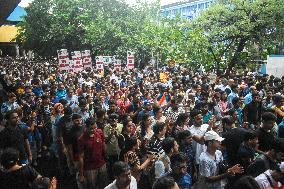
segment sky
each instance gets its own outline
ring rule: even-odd
[[[22,0],[19,5],[19,6],[23,7],[27,7],[29,3],[30,3],[34,0]],[[172,3],[180,1],[181,0],[161,0],[161,5],[169,4]],[[132,4],[136,2],[136,0],[126,0],[127,3]],[[147,1],[154,1],[152,0],[144,0]]]

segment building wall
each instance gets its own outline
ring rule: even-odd
[[[190,1],[182,3],[175,3],[170,5],[162,6],[161,9],[161,13],[162,15],[170,18],[174,18],[178,16],[180,16],[189,20],[190,20],[198,15],[199,12],[207,8],[212,4],[213,0],[198,0],[194,1]]]
[[[0,43],[6,43],[13,42],[13,40],[16,36],[18,34],[17,27],[14,25],[4,25],[0,26]]]

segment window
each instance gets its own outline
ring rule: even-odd
[[[200,3],[202,4],[198,4],[198,9],[202,9],[200,10],[204,9],[204,3]]]

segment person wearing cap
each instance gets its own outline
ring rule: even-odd
[[[272,170],[268,170],[256,177],[255,179],[260,187],[260,189],[281,188],[284,186],[284,162],[281,162],[276,168]]]
[[[85,125],[86,123],[86,129],[83,133],[78,139],[79,153],[79,180],[86,188],[84,189],[100,189],[106,186],[107,180],[108,180],[106,164],[105,138],[102,130],[97,127],[95,118],[91,117],[86,120]]]
[[[243,172],[243,168],[238,164],[226,170],[224,170],[225,173],[220,172],[219,168],[220,170],[219,164],[221,164],[223,160],[222,152],[218,150],[220,148],[221,144],[221,143],[224,139],[215,132],[211,130],[206,132],[204,136],[205,144],[207,146],[207,150],[201,153],[200,157],[198,158],[200,159],[199,170],[200,176],[196,186],[197,188],[208,189],[220,189],[221,187],[221,181],[226,178],[230,176],[233,176],[238,173],[242,173]]]

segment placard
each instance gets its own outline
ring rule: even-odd
[[[69,60],[68,53],[67,49],[60,49],[62,50],[57,50],[59,65],[59,70],[62,71],[68,71],[69,69]]]
[[[83,64],[83,68],[85,69],[88,68],[92,68],[92,67],[91,51],[89,50],[83,50],[85,51],[81,51],[82,60]]]
[[[134,52],[130,51],[127,51],[127,68],[128,70],[133,69],[134,69]]]
[[[96,56],[96,69],[99,71],[104,71],[104,67],[103,56]]]

